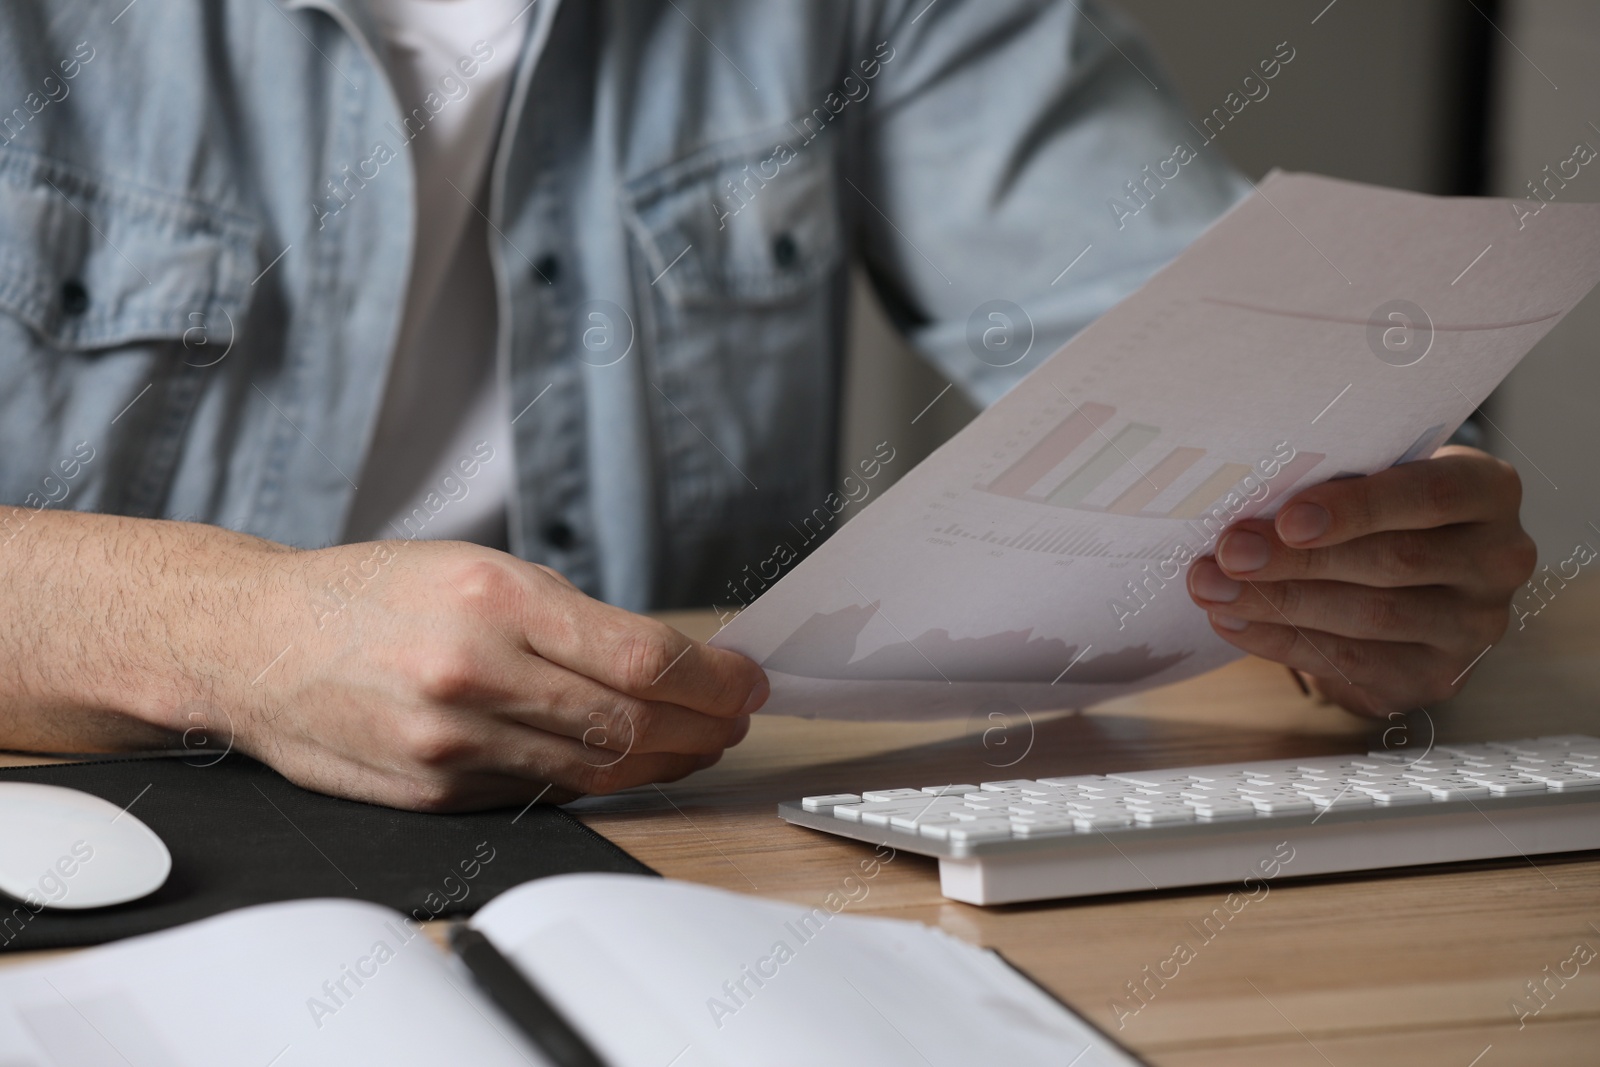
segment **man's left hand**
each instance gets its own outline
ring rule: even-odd
[[[1214,556],[1195,561],[1188,575],[1189,594],[1208,613],[1215,633],[1238,648],[1310,675],[1323,695],[1356,713],[1379,716],[1452,696],[1464,682],[1469,666],[1501,637],[1508,625],[1510,596],[1529,578],[1536,564],[1536,547],[1519,522],[1521,482],[1513,466],[1475,449],[1447,445],[1427,460],[1403,464],[1366,477],[1335,480],[1306,490],[1285,503],[1274,520],[1244,520],[1221,535]]]

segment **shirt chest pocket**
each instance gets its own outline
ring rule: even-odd
[[[713,527],[756,535],[762,528],[783,526],[801,504],[825,493],[833,460],[845,276],[835,149],[828,137],[807,143],[786,126],[729,146],[716,146],[627,184],[623,210],[633,241],[633,276],[651,382],[650,393],[669,535],[701,536]]]
[[[0,455],[0,501],[152,515],[159,507],[180,450],[186,422],[207,381],[220,375],[244,328],[256,240],[254,225],[197,203],[153,193],[36,158],[0,154]]]

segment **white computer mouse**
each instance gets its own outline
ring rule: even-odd
[[[161,839],[135,816],[104,799],[73,789],[33,783],[0,782],[0,893],[37,908],[41,905],[59,909],[97,908],[137,900],[163,886],[171,869],[171,856]]]

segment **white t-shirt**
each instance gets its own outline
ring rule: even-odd
[[[536,17],[525,0],[366,0],[387,44],[387,65],[404,117],[396,138],[409,138],[417,181],[416,241],[402,328],[375,433],[346,524],[347,542],[391,538],[459,539],[504,548],[513,469],[509,416],[497,369],[497,304],[485,216],[493,150],[523,38]]]

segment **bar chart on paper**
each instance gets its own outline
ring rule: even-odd
[[[1163,435],[1161,427],[1117,418],[1117,408],[1099,402],[1065,403],[1066,412],[1015,459],[976,489],[1000,496],[1053,507],[1144,518],[1191,519],[1203,515],[1256,469],[1248,462],[1211,458],[1207,448],[1184,445],[1158,447]],[[1269,478],[1267,494],[1252,504],[1250,514],[1266,508],[1314,470],[1326,456],[1320,452],[1298,452]],[[1062,551],[1064,533],[1047,549],[1036,542],[1010,546],[1045,551]],[[1093,555],[1093,550],[1075,554]]]

